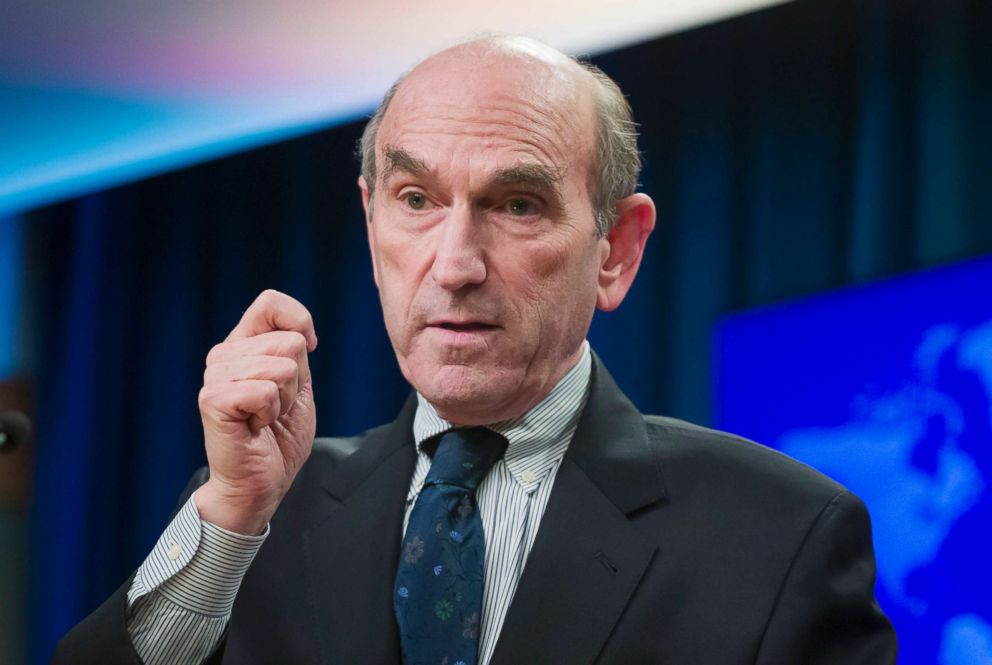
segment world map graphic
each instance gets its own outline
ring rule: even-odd
[[[721,374],[719,396],[725,412],[718,425],[774,447],[822,471],[853,490],[864,500],[871,514],[877,565],[876,595],[898,631],[901,664],[992,665],[992,431],[992,304],[973,296],[992,291],[992,263],[986,262],[869,288],[731,320],[719,331],[718,360]],[[764,365],[732,358],[746,347],[759,353]],[[927,311],[928,300],[920,294],[957,293]],[[791,350],[776,355],[770,348],[791,339]],[[764,399],[734,399],[757,389]],[[832,335],[824,325],[828,320],[837,325]],[[779,410],[791,398],[796,408]],[[970,286],[970,294],[961,290],[959,282]],[[763,357],[755,345],[766,345]]]
[[[799,428],[785,432],[776,443],[776,447],[852,487],[856,487],[872,513],[879,582],[891,601],[912,617],[941,625],[937,661],[941,665],[992,665],[992,625],[987,618],[962,606],[960,613],[949,615],[932,605],[926,589],[911,583],[912,578],[938,562],[943,548],[954,530],[967,528],[966,516],[978,509],[987,485],[978,459],[965,440],[974,437],[983,446],[992,446],[989,434],[992,417],[992,320],[976,328],[962,330],[951,324],[928,329],[913,361],[913,376],[901,390],[877,396],[859,396],[852,405],[854,414],[850,422],[834,428]],[[984,389],[983,409],[940,387],[942,373],[972,373]],[[919,458],[926,458],[926,464],[914,463]]]

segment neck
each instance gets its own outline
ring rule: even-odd
[[[574,359],[563,372],[557,374],[555,380],[535,398],[523,403],[518,403],[513,409],[487,409],[470,412],[464,410],[442,409],[418,393],[419,405],[417,419],[421,426],[415,425],[415,429],[426,434],[436,434],[453,426],[487,426],[499,430],[504,426],[524,420],[531,413],[555,408],[555,404],[566,402],[574,402],[574,395],[579,393],[584,394],[588,383],[591,358],[587,343],[583,342]],[[422,439],[418,433],[418,441]]]

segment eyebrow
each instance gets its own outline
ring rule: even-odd
[[[559,187],[564,177],[563,170],[535,163],[527,163],[496,169],[486,185],[507,187],[518,186],[531,189],[548,197],[553,205],[561,206],[562,198]],[[420,178],[434,177],[434,172],[424,161],[401,148],[387,145],[384,149],[385,164],[382,174],[383,183],[388,182],[391,177],[401,173]]]
[[[558,205],[562,203],[559,185],[563,179],[564,175],[561,169],[551,168],[541,164],[530,163],[497,169],[490,180],[491,184],[502,186],[521,186],[532,189],[549,197],[553,205]]]
[[[431,170],[424,161],[412,155],[403,149],[392,146],[385,146],[384,149],[385,164],[382,175],[382,179],[383,183],[387,182],[393,176],[399,173],[405,173],[412,176],[419,177],[425,177],[431,175]]]

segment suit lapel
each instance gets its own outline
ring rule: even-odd
[[[638,532],[627,516],[665,498],[661,473],[649,444],[642,416],[617,387],[598,358],[594,357],[589,399],[565,459],[560,468],[534,544],[499,638],[491,665],[510,665],[523,662],[591,663],[596,659],[658,549]]]
[[[412,421],[416,402],[411,398],[394,424],[369,433],[354,453],[335,467],[325,482],[326,502],[325,508],[304,534],[305,559],[311,584],[310,591],[322,661],[325,665],[355,662],[400,663],[399,638],[392,606],[393,582],[399,556],[404,505],[415,461],[415,450],[412,437]]]
[[[536,539],[501,632],[491,665],[513,665],[523,662],[592,663],[599,654],[658,549],[638,532],[629,519],[630,514],[664,499],[663,482],[639,412],[618,389],[598,358],[594,356],[589,400],[558,474]],[[399,555],[405,499],[416,460],[411,428],[417,400],[410,399],[394,424],[371,432],[352,455],[334,467],[323,487],[325,495],[304,535],[305,558],[317,637],[324,665],[355,662],[400,663],[399,637],[392,606],[393,584]]]

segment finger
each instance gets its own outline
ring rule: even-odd
[[[261,293],[245,312],[237,325],[228,336],[228,340],[249,338],[267,332],[279,330],[297,332],[303,335],[307,341],[307,348],[311,351],[317,347],[317,338],[310,313],[300,302],[283,293],[270,289]]]
[[[276,421],[280,414],[280,400],[278,388],[274,382],[265,380],[244,380],[231,383],[204,386],[200,392],[200,410],[205,419],[211,419],[223,424],[246,424],[254,431],[260,430]]]
[[[279,389],[280,415],[285,414],[292,406],[296,399],[300,386],[299,380],[300,368],[295,359],[278,356],[241,356],[222,362],[213,363],[207,367],[204,373],[204,386],[249,380],[266,380],[274,382]]]
[[[279,356],[294,359],[299,367],[299,383],[301,387],[311,379],[308,357],[308,347],[306,339],[301,333],[290,331],[273,331],[248,338],[225,342],[215,346],[208,354],[206,361],[207,366],[240,358],[263,356]]]
[[[300,385],[305,384],[310,378],[307,341],[301,333],[290,331],[273,331],[248,338],[226,341],[213,347],[208,354],[206,360],[207,366],[244,357],[267,356],[280,356],[294,359],[300,367]]]
[[[246,338],[231,339],[218,344],[210,350],[207,356],[207,364],[218,361],[226,360],[236,357],[267,355],[294,358],[302,354],[307,353],[308,343],[306,339],[301,333],[293,331],[271,331]]]
[[[311,380],[311,373],[309,365],[309,353],[305,350],[295,357],[297,363],[299,374],[298,382],[299,390],[302,390],[304,386],[309,384]]]

